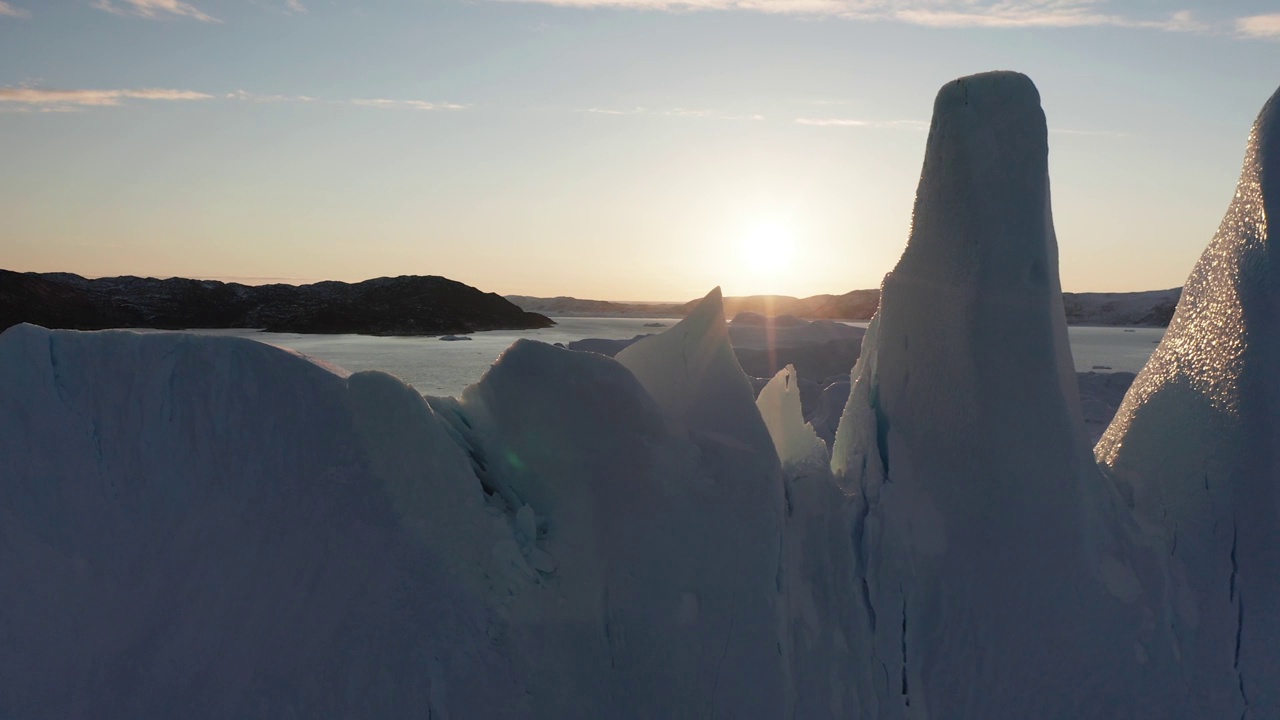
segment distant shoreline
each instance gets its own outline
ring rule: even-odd
[[[298,286],[281,284],[252,286],[209,280],[140,278],[131,276],[91,279],[68,273],[20,273],[0,269],[0,331],[24,322],[52,329],[158,329],[162,330],[247,328],[302,334],[356,334],[376,336],[431,336],[458,335],[487,330],[537,329],[555,325],[550,318],[535,312],[527,312],[494,293],[486,293],[465,284],[437,276],[407,276],[378,278],[352,284],[330,281]]]
[[[1181,287],[1172,289],[1123,293],[1063,293],[1064,311],[1069,325],[1107,327],[1167,327],[1174,313],[1181,294]],[[857,290],[841,295],[819,295],[802,298],[786,296],[724,297],[725,315],[730,319],[742,312],[752,312],[769,316],[790,315],[808,320],[821,319],[868,322],[879,306],[879,290]],[[631,303],[563,297],[543,298],[508,294],[507,299],[525,310],[555,317],[682,318],[696,302],[661,304]]]

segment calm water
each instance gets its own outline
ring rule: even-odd
[[[670,326],[676,320],[637,318],[556,318],[558,326],[542,330],[481,332],[470,335],[474,340],[453,342],[421,337],[376,337],[357,335],[304,335],[241,330],[200,332],[249,338],[295,350],[353,371],[382,370],[399,377],[427,395],[457,395],[467,386],[477,381],[504,350],[519,338],[529,338],[549,343],[562,343],[589,338],[629,338],[639,334],[661,332],[663,328],[645,328],[645,323],[660,322]],[[1137,372],[1153,351],[1163,334],[1163,329],[1139,328],[1128,331],[1120,328],[1070,327],[1069,335],[1077,371],[1089,371],[1100,365],[1109,370]]]
[[[549,343],[564,343],[587,338],[630,338],[640,334],[660,332],[665,328],[644,328],[645,323],[661,322],[668,327],[678,321],[671,319],[624,318],[555,318],[557,325],[548,329],[517,331],[496,331],[473,333],[470,341],[443,341],[433,337],[378,337],[359,335],[315,335],[263,332],[252,330],[208,330],[203,333],[244,337],[291,349],[354,371],[381,370],[397,376],[427,395],[458,395],[467,386],[477,381],[504,350],[518,339],[527,338]]]
[[[1077,371],[1081,372],[1098,369],[1094,366],[1101,366],[1102,370],[1137,372],[1144,366],[1164,334],[1165,328],[1135,328],[1127,329],[1107,327],[1091,327],[1080,326],[1068,328],[1070,343]]]

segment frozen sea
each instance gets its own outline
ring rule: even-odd
[[[676,324],[674,319],[556,317],[556,327],[537,330],[479,332],[466,341],[446,341],[433,337],[381,337],[358,335],[317,335],[263,332],[255,330],[201,330],[196,332],[243,337],[291,349],[354,371],[381,370],[400,377],[423,394],[437,396],[456,396],[467,386],[477,381],[504,350],[519,338],[530,338],[549,343],[563,343],[590,338],[624,339],[641,334],[661,332],[664,328],[644,327],[648,323]],[[1073,326],[1068,330],[1077,371],[1138,371],[1151,355],[1164,332],[1164,328],[1128,328]],[[864,327],[867,323],[849,323]]]

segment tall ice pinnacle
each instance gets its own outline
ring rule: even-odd
[[[1188,586],[1174,622],[1189,672],[1203,688],[1203,717],[1277,717],[1280,713],[1280,262],[1272,246],[1274,219],[1280,217],[1280,94],[1278,90],[1263,108],[1251,130],[1236,194],[1217,232],[1187,280],[1178,308],[1159,347],[1137,378],[1095,452],[1141,517],[1163,531],[1164,539]]]
[[[1129,557],[1116,500],[1089,455],[1080,414],[1062,304],[1049,193],[1047,127],[1036,87],[1021,73],[995,72],[960,79],[943,86],[936,99],[908,244],[896,268],[884,279],[880,309],[868,330],[833,453],[833,467],[850,490],[862,492],[865,514],[854,534],[862,556],[862,599],[874,646],[863,677],[864,713],[877,717],[1112,717],[1141,698],[1162,695],[1143,691],[1162,671],[1164,646],[1147,647],[1139,636],[1143,587]]]

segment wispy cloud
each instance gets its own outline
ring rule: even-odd
[[[23,108],[47,112],[67,112],[87,107],[105,107],[121,105],[123,100],[132,99],[155,101],[188,101],[213,99],[212,95],[186,90],[152,88],[148,89],[130,89],[96,90],[89,89],[63,90],[22,87],[0,87],[0,106]]]
[[[242,90],[236,90],[236,91],[225,94],[224,98],[239,100],[247,102],[266,103],[288,102],[293,103],[306,103],[321,102],[318,98],[310,96],[302,95],[260,94],[252,93]]]
[[[1239,34],[1253,38],[1280,38],[1280,13],[1259,15],[1241,18],[1236,21],[1236,29]]]
[[[736,114],[705,110],[675,108],[670,110],[656,111],[654,114],[672,117],[704,118],[720,120],[741,121],[756,121],[763,120],[765,116],[758,114]]]
[[[222,22],[205,13],[195,6],[181,0],[117,0],[124,5],[117,5],[111,0],[93,0],[92,6],[98,9],[118,15],[132,14],[151,19],[157,19],[174,16],[181,17],[187,17],[204,22]]]
[[[610,8],[678,12],[709,11],[742,11],[792,15],[831,16],[870,21],[894,21],[933,27],[977,27],[1000,28],[1116,26],[1157,29],[1171,31],[1196,31],[1208,29],[1186,10],[1153,17],[1136,17],[1108,10],[1108,0],[502,0],[508,2],[528,2],[576,8]]]
[[[430,102],[418,100],[366,99],[352,99],[346,103],[357,106],[390,109],[410,109],[430,111],[443,110],[463,110],[469,106],[454,103],[440,102]]]
[[[301,14],[307,12],[306,6],[299,0],[286,0],[286,7],[292,12]]]
[[[0,0],[0,16],[12,17],[25,19],[30,17],[30,13],[24,9],[16,7],[4,0]]]
[[[652,109],[641,107],[622,109],[594,107],[577,110],[583,113],[619,116],[629,116],[642,115],[689,118],[702,118],[722,120],[747,121],[754,121],[763,120],[765,116],[758,114],[733,114],[701,109],[672,108],[668,109]]]
[[[989,28],[1071,28],[1109,26],[1154,29],[1175,32],[1198,32],[1207,30],[1208,26],[1198,21],[1189,10],[1181,10],[1166,16],[1151,18],[1139,18],[1100,11],[1102,4],[1097,0],[1017,0],[989,2],[952,2],[959,7],[918,6],[918,2],[902,2],[887,18],[911,24],[931,27],[954,28],[976,27]]]
[[[385,109],[404,109],[430,111],[452,111],[468,109],[468,105],[446,102],[431,102],[420,100],[366,99],[334,100],[326,100],[312,96],[302,95],[264,94],[251,93],[244,90],[238,90],[225,94],[225,99],[230,99],[258,103],[320,103],[332,105],[346,105]]]
[[[242,89],[219,94],[213,94],[189,90],[154,88],[134,89],[54,89],[20,86],[16,87],[0,87],[0,112],[71,112],[84,109],[120,106],[128,100],[161,101],[177,101],[218,100],[249,103],[301,103],[431,111],[451,111],[467,109],[466,105],[447,102],[429,102],[420,100],[350,99],[327,100],[308,95],[266,94],[253,93]]]
[[[795,123],[802,125],[820,127],[833,127],[883,129],[901,129],[919,131],[928,131],[930,122],[918,120],[874,120],[839,118],[796,118]]]
[[[593,107],[584,109],[580,111],[585,113],[620,116],[644,114],[646,112],[644,108],[636,108],[623,110],[606,108],[597,108]]]

